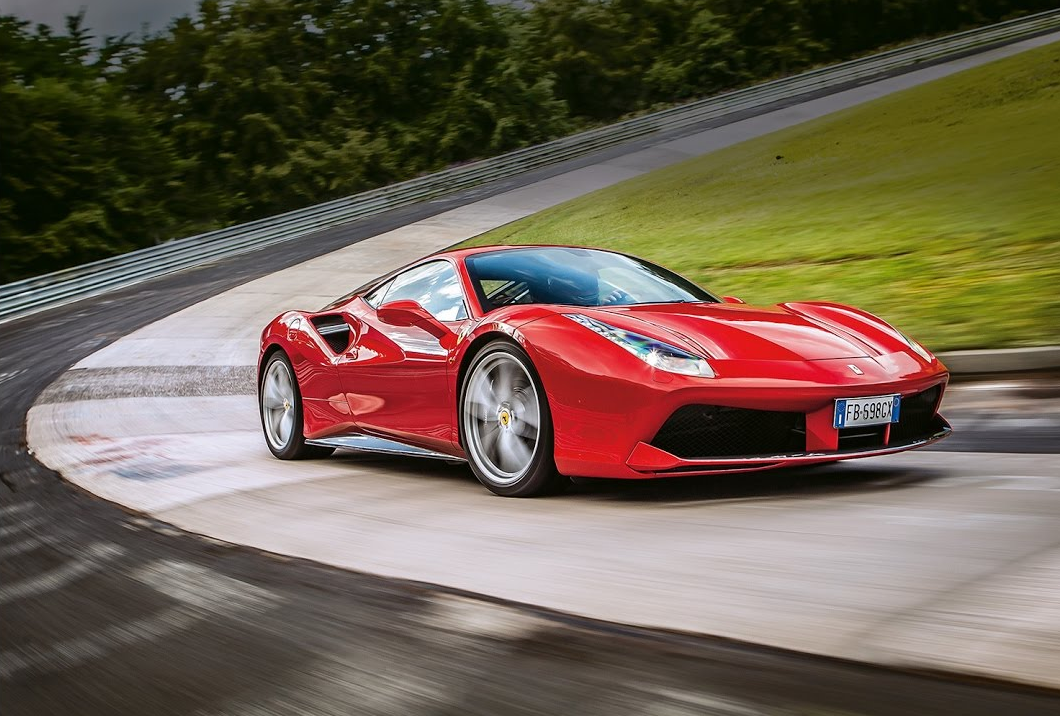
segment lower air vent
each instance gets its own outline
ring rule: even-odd
[[[775,455],[805,451],[806,444],[804,413],[755,410],[709,405],[686,405],[673,413],[650,444],[683,459],[740,456]]]
[[[928,437],[939,430],[939,421],[936,415],[942,386],[935,386],[917,394],[902,399],[900,404],[899,421],[891,426],[890,445],[899,445]]]
[[[867,450],[884,447],[885,443],[886,426],[873,426],[838,429],[838,450],[845,451]]]
[[[352,336],[351,328],[340,315],[325,315],[314,317],[310,319],[317,331],[329,346],[337,355],[346,351],[350,344]]]

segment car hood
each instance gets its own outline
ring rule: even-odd
[[[600,320],[619,324],[628,330],[651,333],[666,341],[668,333],[677,334],[703,350],[709,358],[748,360],[818,360],[866,357],[881,354],[849,327],[838,327],[816,317],[812,318],[785,306],[761,307],[724,303],[690,303],[686,304],[655,304],[601,308],[595,310]],[[661,330],[649,330],[649,325]]]

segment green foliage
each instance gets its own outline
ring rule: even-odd
[[[656,171],[566,203],[477,237],[472,243],[572,243],[614,248],[650,258],[714,289],[759,304],[796,300],[840,301],[871,310],[938,350],[1056,344],[1060,339],[1060,177],[1060,43],[1055,43]]]
[[[828,0],[533,0],[527,6],[472,0],[201,0],[196,16],[176,19],[164,31],[134,39],[123,37],[96,41],[77,15],[69,18],[62,33],[0,15],[0,281],[9,281],[194,233],[312,204],[549,139],[662,104],[711,93],[925,33],[936,33],[1047,5],[1046,0]]]
[[[151,118],[123,101],[86,60],[91,51],[77,17],[69,25],[70,35],[57,37],[44,32],[30,37],[22,25],[5,18],[0,19],[0,40],[4,57],[24,61],[21,67],[8,58],[2,69],[4,82],[0,87],[0,251],[4,258],[0,271],[0,279],[10,279],[101,258],[171,237],[172,217],[179,208],[172,183],[178,173],[179,161],[153,125]]]

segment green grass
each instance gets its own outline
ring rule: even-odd
[[[763,304],[789,300],[831,300],[854,304],[881,315],[937,350],[1060,344],[1060,42],[946,78],[621,183],[484,234],[469,244],[566,243],[612,248],[640,255],[672,268],[715,291]]]

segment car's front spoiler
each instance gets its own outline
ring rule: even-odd
[[[943,439],[952,433],[951,426],[939,417],[942,427],[928,436],[896,445],[891,445],[864,450],[806,452],[772,455],[736,456],[702,459],[684,459],[641,441],[634,448],[626,462],[628,467],[647,477],[654,475],[663,476],[679,474],[690,475],[760,470],[779,467],[803,465],[885,455],[923,447]]]

